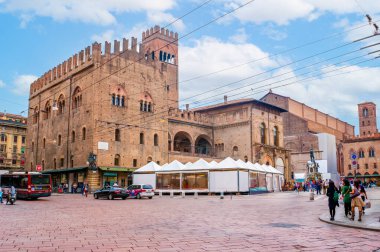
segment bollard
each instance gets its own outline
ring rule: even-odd
[[[182,191],[182,198],[185,198],[185,191]]]
[[[159,191],[159,196],[161,199],[162,195],[162,191]]]
[[[310,193],[310,200],[314,200],[314,192],[312,190]]]
[[[224,199],[224,192],[222,190],[220,193],[220,199]]]
[[[170,198],[173,198],[174,196],[174,195],[173,191],[170,191]]]
[[[194,194],[194,199],[198,199],[198,193],[197,190]]]

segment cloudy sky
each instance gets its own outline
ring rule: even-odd
[[[380,27],[380,0],[255,0],[242,8],[194,32],[198,28],[250,1],[248,0],[186,0],[162,0],[158,1],[144,0],[0,0],[0,44],[2,51],[0,62],[0,110],[18,114],[27,109],[29,84],[46,71],[95,41],[101,42],[133,36],[141,40],[141,32],[156,24],[165,26],[192,10],[197,9],[171,25],[170,29],[185,37],[179,41],[180,96],[183,104],[188,103],[193,107],[211,104],[221,100],[225,94],[234,99],[245,97],[261,98],[271,87],[274,92],[291,97],[357,126],[357,104],[366,101],[372,101],[380,105],[379,59],[374,59],[380,53],[367,54],[380,49],[380,45],[360,50],[360,48],[379,42],[380,36],[374,37],[357,42],[352,41],[374,34],[374,26],[369,24],[365,14],[369,14]]]

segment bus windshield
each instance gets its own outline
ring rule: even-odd
[[[49,175],[32,175],[31,178],[31,184],[35,185],[42,184],[50,184],[50,179]]]

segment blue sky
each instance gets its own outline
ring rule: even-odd
[[[332,49],[356,39],[374,34],[374,27],[369,25],[364,15],[369,13],[375,21],[380,9],[380,0],[255,0],[250,4],[218,21],[180,40],[179,58],[180,81],[239,65],[241,66],[192,81],[180,83],[180,95],[184,103],[191,103],[190,107],[200,106],[211,100],[209,97],[216,94],[222,100],[225,93],[232,98],[247,97],[261,98],[271,86],[273,91],[291,97],[357,126],[357,102],[372,101],[380,105],[380,83],[376,78],[380,73],[379,62],[375,60],[359,64],[357,62],[371,58],[364,57],[354,60],[350,59],[380,48],[376,47],[340,57],[337,56],[351,52],[369,44],[379,42],[380,36],[334,50],[314,57],[309,56]],[[198,0],[162,0],[158,1],[144,0],[137,1],[129,0],[0,0],[0,27],[2,34],[0,41],[2,52],[0,63],[0,110],[18,114],[27,108],[29,84],[36,78],[48,70],[95,41],[102,42],[134,35],[140,41],[142,31],[156,24],[164,26],[206,1]],[[180,36],[187,34],[200,26],[248,1],[244,0],[211,0],[209,3],[173,24],[170,29],[178,32]],[[188,100],[183,99],[263,72],[260,76],[236,83],[216,91]],[[291,49],[320,39],[324,40],[290,51]],[[260,85],[266,86],[258,89],[261,93],[251,90]],[[290,85],[279,88],[277,86],[288,83]],[[313,64],[310,68],[298,69]],[[250,64],[241,65],[250,61],[255,61]],[[306,81],[301,81],[306,77],[310,78]]]

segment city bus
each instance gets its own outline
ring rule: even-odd
[[[14,172],[10,174],[0,174],[0,185],[6,195],[10,187],[13,186],[15,187],[18,199],[36,199],[40,197],[47,197],[51,196],[52,190],[52,184],[51,175],[38,173],[39,172]]]

